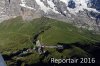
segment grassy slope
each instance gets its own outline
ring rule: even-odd
[[[50,20],[50,23],[48,19],[49,24],[48,22],[47,25],[51,26],[51,28],[43,33],[43,34],[40,35],[39,38],[41,41],[42,42],[46,44],[51,44],[49,45],[54,44],[52,45],[59,43],[57,42],[64,43],[72,43],[76,42],[87,43],[91,43],[98,42],[100,37],[100,36],[95,35],[90,32],[90,31],[83,29],[82,30],[78,28],[75,28],[77,27],[70,25],[72,24],[68,24],[63,22],[52,20]]]
[[[30,47],[32,46],[32,38],[35,33],[39,30],[41,26],[38,25],[41,25],[41,21],[40,24],[38,20],[34,20],[34,22],[26,22],[21,19],[21,17],[16,17],[18,18],[8,20],[4,22],[3,21],[0,25],[0,50],[2,51],[6,51],[4,50],[10,51],[17,50]]]
[[[100,36],[98,35],[99,36],[90,33],[90,31],[86,30],[83,29],[83,30],[80,29],[75,27],[70,24],[69,24],[55,20],[47,18],[42,18],[34,19],[34,20],[29,22],[25,21],[22,20],[21,17],[16,17],[18,18],[8,20],[1,23],[0,26],[0,51],[4,53],[8,53],[14,51],[20,50],[20,49],[33,47],[32,40],[32,36],[33,38],[34,34],[43,29],[49,26],[51,27],[43,33],[39,35],[38,39],[42,40],[40,41],[47,45],[56,45],[58,42],[63,43],[70,43],[79,42],[84,44],[86,44],[84,43],[89,44],[99,41]],[[48,59],[50,59],[50,57],[55,57],[60,58],[63,54],[63,57],[70,57],[76,55],[84,55],[85,57],[86,52],[83,50],[77,47],[72,46],[74,47],[73,48],[64,50],[62,53],[57,52],[55,49],[49,49],[51,54],[42,61],[47,62]],[[35,60],[36,59],[38,63],[39,56],[35,54],[31,54],[33,55],[30,55],[20,60],[22,60],[26,61],[26,64],[28,60],[32,60],[32,61]],[[29,62],[27,63],[31,64],[32,63],[31,61]],[[35,57],[35,58],[31,59],[31,57]],[[38,56],[36,57],[34,56]]]

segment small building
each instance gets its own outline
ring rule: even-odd
[[[45,52],[44,48],[54,48],[59,49],[63,49],[63,45],[51,46],[46,46],[41,44],[39,40],[36,41],[36,46],[33,48],[40,54],[46,53]]]
[[[38,39],[36,42],[36,47],[34,47],[38,49],[36,49],[39,54],[43,54],[44,52],[43,48],[44,48]]]
[[[57,49],[64,49],[62,45],[57,45]]]

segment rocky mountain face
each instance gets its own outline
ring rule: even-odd
[[[24,18],[22,19],[28,20],[35,19],[33,18],[38,18],[42,16],[44,16],[55,19],[61,20],[63,21],[72,23],[78,27],[83,28],[90,29],[88,30],[93,30],[95,32],[99,33],[100,31],[100,0],[0,0],[0,21],[7,20],[5,19],[15,18],[17,16],[21,16]]]

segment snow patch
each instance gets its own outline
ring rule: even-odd
[[[50,8],[46,7],[43,2],[42,2],[39,0],[35,0],[40,7],[40,9],[44,11],[46,14]]]
[[[70,0],[61,0],[59,1],[63,2],[67,4]]]
[[[46,13],[48,13],[50,10],[54,12],[54,13],[58,13],[60,12],[56,11],[55,4],[51,1],[53,0],[47,0],[47,2],[49,6],[47,6],[40,0],[35,0],[40,7],[40,9],[44,11]]]
[[[35,10],[37,10],[32,7],[28,6],[27,7],[25,0],[21,0],[21,2],[20,6],[30,9]]]
[[[49,5],[52,9],[53,12],[58,13],[60,12],[56,11],[55,4],[51,1],[53,0],[49,0],[47,1]]]

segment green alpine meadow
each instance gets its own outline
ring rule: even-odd
[[[5,60],[7,64],[7,66],[31,66],[44,63],[45,64],[50,64],[50,59],[53,58],[61,59],[72,58],[93,58],[91,57],[97,58],[97,64],[98,62],[99,64],[100,60],[98,55],[100,51],[100,35],[99,35],[88,30],[89,29],[78,28],[72,24],[71,24],[64,22],[49,18],[45,17],[37,18],[30,21],[26,21],[21,18],[23,17],[17,17],[15,18],[3,21],[4,22],[0,23],[0,51]],[[38,54],[40,53],[33,48],[36,48],[36,42],[38,41],[44,46],[43,49],[44,51],[45,49],[45,53],[44,53]],[[56,46],[59,46],[57,45],[63,46],[63,49],[57,49]]]

